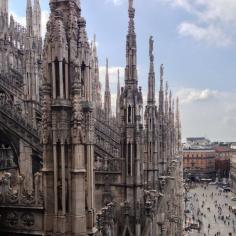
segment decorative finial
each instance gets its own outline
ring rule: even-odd
[[[135,10],[133,6],[133,0],[129,0],[129,11],[128,9],[129,13],[129,17],[130,19],[134,19],[135,15]]]

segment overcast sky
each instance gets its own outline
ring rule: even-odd
[[[184,138],[191,136],[205,136],[213,140],[230,141],[236,141],[236,32],[236,0],[134,0],[136,11],[136,24],[138,55],[139,83],[143,88],[144,95],[146,93],[149,62],[148,53],[148,36],[153,35],[155,42],[156,82],[157,90],[159,86],[159,68],[162,62],[165,66],[165,77],[168,81],[175,95],[180,97],[181,105],[181,114]],[[112,96],[115,100],[116,76],[117,67],[124,68],[125,64],[125,42],[128,22],[127,13],[127,0],[81,0],[82,14],[87,21],[87,30],[90,40],[95,32],[97,36],[99,58],[101,69],[101,81],[104,82],[104,72],[105,58],[109,57]],[[10,0],[10,11],[21,23],[25,24],[25,14],[26,0]],[[42,13],[43,35],[45,32],[45,26],[49,13],[48,0],[41,0]],[[124,76],[122,72],[122,81]]]

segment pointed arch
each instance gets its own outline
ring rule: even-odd
[[[55,64],[55,74],[56,90],[56,98],[60,97],[60,78],[59,65],[59,61],[57,57],[56,57],[54,62]]]
[[[128,107],[128,123],[131,123],[132,117],[132,109],[130,104]]]
[[[133,234],[131,230],[129,225],[126,223],[125,227],[123,231],[122,236],[133,236]]]

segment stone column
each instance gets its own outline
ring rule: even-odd
[[[69,84],[68,77],[68,65],[66,62],[65,67],[65,84],[66,82],[65,87],[65,92],[66,90],[65,98],[68,99],[69,99],[69,86],[68,82]]]
[[[55,62],[52,62],[52,79],[53,87],[52,85],[53,89],[53,98],[56,99],[56,82],[55,67]]]
[[[32,163],[32,148],[22,140],[20,140],[20,155],[19,159],[20,173],[23,177],[24,175],[24,188],[28,193],[32,193],[33,189],[33,182]]]
[[[61,146],[61,168],[62,184],[62,199],[61,197],[62,201],[62,215],[65,215],[66,213],[66,186],[65,169],[65,147],[63,143]]]
[[[86,220],[85,205],[86,200],[85,191],[85,176],[86,172],[85,165],[85,161],[84,154],[85,156],[84,145],[82,144],[74,144],[73,150],[72,161],[72,166],[73,168],[71,172],[71,181],[73,188],[71,189],[72,197],[71,203],[72,209],[72,235],[80,236],[83,235],[88,235],[86,234],[87,228]]]
[[[58,178],[57,161],[57,145],[55,144],[53,144],[53,158],[54,174],[54,214],[57,215],[58,211],[58,191],[57,186]]]
[[[63,99],[64,97],[64,89],[63,89],[65,85],[64,86],[63,79],[63,67],[62,63],[64,62],[60,61],[59,62],[59,75],[60,79],[59,77],[60,85],[60,98]]]

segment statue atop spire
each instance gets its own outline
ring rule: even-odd
[[[129,16],[129,33],[133,33],[135,34],[134,20],[135,14],[135,10],[133,6],[133,0],[129,0],[129,10],[128,8]]]
[[[149,43],[149,52],[150,60],[153,61],[154,61],[154,57],[153,53],[154,47],[154,41],[152,36],[150,36]]]
[[[164,73],[164,65],[162,63],[160,69],[161,78],[163,81]]]
[[[163,92],[163,87],[164,73],[164,66],[165,65],[161,64],[160,69],[160,88]]]

